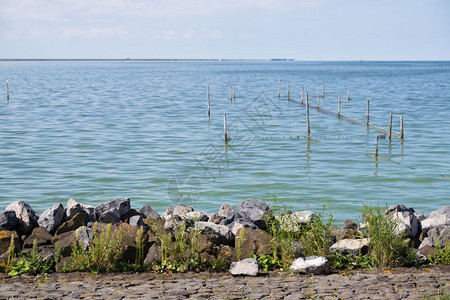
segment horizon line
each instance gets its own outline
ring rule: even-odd
[[[446,62],[450,61],[449,59],[408,59],[404,60],[386,59],[369,59],[365,60],[361,59],[349,60],[335,60],[331,59],[327,60],[300,60],[292,58],[253,58],[255,59],[247,58],[0,58],[0,62],[11,61],[138,61],[161,62],[231,62],[235,61],[252,62],[250,61],[259,62]]]

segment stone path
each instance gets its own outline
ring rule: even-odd
[[[10,277],[5,274],[0,274],[0,299],[124,299],[182,299],[186,298],[199,299],[335,299],[434,299],[438,296],[443,296],[446,300],[450,295],[450,266],[441,266],[418,269],[412,268],[402,268],[386,270],[366,271],[354,271],[337,274],[315,276],[282,274],[273,272],[256,277],[236,277],[223,273],[193,273],[181,274],[127,273],[99,275],[95,276],[89,273],[51,274],[44,276],[31,276],[25,275]]]

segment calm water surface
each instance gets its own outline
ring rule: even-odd
[[[131,197],[133,207],[138,208],[145,204],[153,206],[160,212],[172,205],[179,203],[194,205],[197,210],[216,211],[222,203],[236,204],[249,197],[268,199],[274,194],[290,208],[320,210],[325,203],[339,224],[348,217],[358,220],[362,203],[382,206],[402,203],[427,213],[450,203],[450,62],[133,62],[0,62],[0,81],[10,83],[10,100],[7,104],[4,87],[0,97],[0,211],[13,201],[24,200],[36,210],[43,210],[58,202],[64,203],[72,197],[83,203],[92,205],[119,197]],[[320,106],[336,113],[338,94],[342,95],[342,114],[364,121],[366,117],[366,99],[370,99],[370,122],[388,129],[390,112],[394,113],[394,132],[399,132],[399,116],[404,116],[405,139],[402,144],[398,138],[379,140],[379,152],[385,159],[376,160],[365,154],[374,152],[374,141],[379,132],[310,109],[311,134],[319,141],[306,140],[306,111],[301,105],[287,101],[287,82],[291,85],[291,97],[299,101],[302,86],[309,93],[312,105],[317,103],[317,89],[322,93],[322,83],[326,83],[325,98],[320,100]],[[231,139],[225,147],[223,139],[223,113],[227,113],[228,133]],[[211,116],[208,120],[206,105],[206,88],[209,84],[211,92]],[[229,99],[231,84],[236,84],[236,99],[231,103]],[[282,96],[278,98],[278,77],[282,80]],[[347,101],[347,86],[351,86],[351,100]]]

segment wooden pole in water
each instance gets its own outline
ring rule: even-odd
[[[369,117],[370,119],[369,114],[369,99],[367,99],[367,116],[366,125],[369,125]]]
[[[392,122],[393,114],[394,113],[390,112],[390,116],[389,127],[389,140],[391,140],[392,136]]]
[[[233,85],[233,99],[235,100],[236,99],[235,86],[235,82]]]
[[[232,90],[233,86],[231,84],[230,89],[230,102],[232,102],[233,98],[233,91]]]
[[[378,135],[375,140],[375,158],[378,158]]]
[[[309,140],[310,134],[310,127],[309,112],[309,108],[308,93],[306,95],[306,116],[307,130],[307,134]]]
[[[341,95],[339,95],[338,100],[338,118],[340,119],[341,104]]]
[[[348,93],[347,100],[350,100],[350,86],[348,86]]]
[[[290,91],[290,81],[288,84],[288,100],[291,100],[290,95],[291,94]]]
[[[281,98],[281,81],[282,80],[278,79],[278,97]]]
[[[303,105],[304,92],[304,88],[302,86],[301,93],[301,104]]]
[[[226,117],[226,113],[224,113],[224,139],[226,144],[228,140],[227,132],[227,128]]]
[[[10,97],[9,96],[9,83],[7,79],[6,84],[6,97],[8,102],[9,100]]]
[[[208,114],[208,118],[210,115],[210,90],[208,85],[207,90],[207,102]]]
[[[403,116],[400,116],[400,128],[401,134],[400,132],[401,138],[402,141],[404,138],[404,133],[403,120]]]
[[[319,90],[317,90],[317,109],[320,110],[319,105]]]
[[[325,98],[325,83],[323,83],[322,92],[322,97]]]

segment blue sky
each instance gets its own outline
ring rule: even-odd
[[[0,0],[0,58],[252,58],[294,58],[298,60],[357,60],[361,58],[368,60],[450,60],[450,1],[446,0],[147,0]]]

